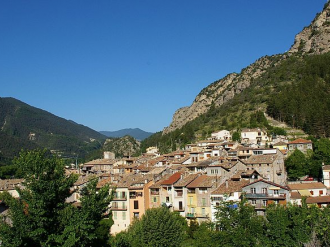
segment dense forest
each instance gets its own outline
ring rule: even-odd
[[[294,72],[299,76],[287,85],[278,85],[273,91],[276,97],[270,97],[267,103],[267,113],[277,119],[289,123],[291,126],[302,129],[309,134],[318,137],[330,137],[330,65],[330,54],[323,54],[325,55],[310,56],[305,58],[303,62],[298,62]]]
[[[1,128],[0,135],[1,140],[0,145],[0,164],[7,164],[22,149],[30,149],[38,147],[50,149],[59,154],[68,157],[73,156],[83,158],[93,151],[101,148],[106,137],[98,132],[87,127],[65,119],[56,116],[48,112],[31,106],[13,98],[0,98],[0,124]]]

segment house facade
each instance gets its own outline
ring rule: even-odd
[[[288,149],[289,151],[293,151],[297,149],[302,152],[305,153],[309,150],[313,150],[313,145],[312,141],[303,139],[297,139],[288,143]]]
[[[256,129],[242,129],[241,134],[241,143],[246,144],[255,144],[260,146],[264,146],[266,143],[270,141],[269,136],[268,138],[267,133],[265,130],[258,128],[254,128]]]
[[[286,205],[290,200],[290,193],[289,188],[269,181],[263,180],[259,180],[242,187],[242,191],[245,195],[245,197],[252,206],[254,206],[256,211],[258,215],[264,215],[267,205],[274,203],[275,204]]]

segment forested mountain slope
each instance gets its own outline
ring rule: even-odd
[[[59,154],[70,156],[77,156],[84,157],[90,151],[100,148],[106,138],[102,134],[87,127],[65,119],[56,116],[48,112],[31,106],[13,98],[0,98],[0,133],[1,141],[0,148],[2,160],[10,159],[18,153],[22,149],[26,149],[38,147],[43,148],[47,148]]]

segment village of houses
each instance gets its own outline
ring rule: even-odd
[[[301,205],[302,197],[307,197],[306,204],[315,204],[321,207],[330,203],[328,192],[330,188],[330,165],[323,165],[323,181],[321,182],[306,178],[293,182],[288,182],[284,162],[285,158],[294,150],[298,149],[303,152],[313,148],[313,142],[301,138],[289,142],[284,135],[271,139],[263,129],[242,129],[241,134],[241,143],[232,141],[230,132],[225,130],[214,133],[206,140],[193,144],[186,145],[185,149],[166,154],[160,155],[156,147],[150,147],[141,157],[125,157],[117,160],[112,152],[104,152],[104,158],[91,161],[81,165],[80,169],[68,168],[66,172],[76,172],[80,174],[79,178],[75,185],[75,191],[67,201],[79,205],[79,192],[86,184],[91,176],[97,176],[99,180],[98,187],[110,184],[115,190],[115,195],[110,205],[114,222],[110,233],[115,234],[128,228],[134,219],[142,216],[147,209],[163,206],[177,212],[188,220],[195,219],[199,222],[214,220],[216,208],[223,201],[239,202],[243,192],[249,204],[254,206],[259,215],[263,215],[267,205],[272,203],[284,205],[290,203]],[[6,190],[17,196],[15,186],[19,185],[22,180],[16,179],[10,180],[0,180],[0,190]],[[4,211],[4,206],[0,209]]]

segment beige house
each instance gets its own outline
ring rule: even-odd
[[[305,197],[307,198],[306,201],[307,204],[315,204],[319,206],[319,207],[328,205],[330,202],[329,196],[327,194],[327,190],[326,186],[322,183],[318,182],[305,182],[303,183],[292,183],[288,184],[288,188],[290,189],[291,197],[291,203],[301,206],[302,202],[302,198]]]
[[[200,175],[198,174],[191,174],[184,177],[182,177],[173,185],[174,189],[173,208],[172,207],[173,211],[179,212],[181,216],[185,217],[185,211],[187,207],[187,195],[188,191],[186,187],[188,185],[193,181]]]
[[[215,140],[224,140],[228,141],[231,140],[232,137],[229,131],[227,130],[220,130],[222,131],[214,132],[211,134],[211,138]]]
[[[254,155],[250,156],[248,159],[243,161],[246,165],[247,166],[247,170],[256,170],[265,180],[276,183],[282,185],[286,185],[287,175],[284,165],[284,155],[278,150],[277,149],[276,154]]]
[[[187,202],[186,217],[189,219],[195,219],[199,222],[207,221],[211,219],[211,208],[210,197],[211,193],[216,187],[215,178],[206,175],[202,175],[198,177],[188,185],[186,186],[188,190],[187,197]]]
[[[241,134],[241,143],[248,144],[252,145],[253,144],[260,146],[265,146],[267,142],[271,141],[267,135],[267,133],[265,130],[258,128],[254,128],[256,129],[242,129]]]
[[[313,144],[311,140],[299,139],[297,139],[288,143],[288,149],[289,151],[293,151],[297,149],[302,152],[305,153],[309,150],[313,150]]]
[[[323,177],[323,181],[324,185],[328,188],[330,188],[330,165],[323,165],[322,167]]]

